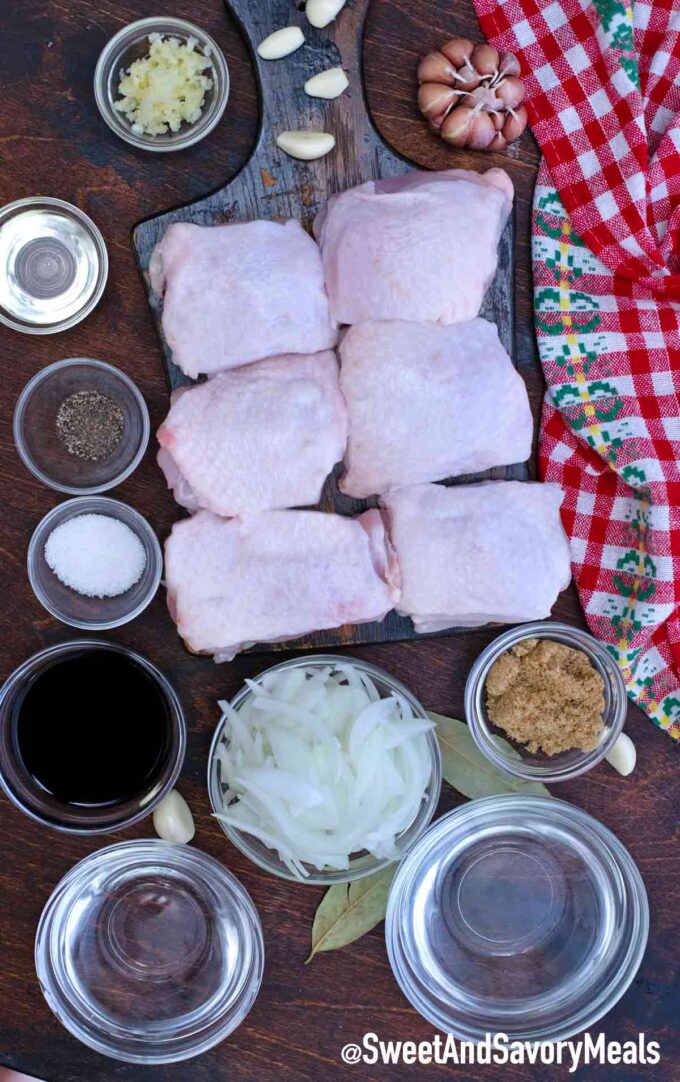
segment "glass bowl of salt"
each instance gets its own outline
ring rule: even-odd
[[[158,540],[150,525],[137,511],[125,504],[106,497],[81,497],[61,503],[45,516],[34,531],[28,550],[28,576],[35,595],[45,609],[63,623],[85,630],[103,630],[118,627],[136,618],[147,606],[157,592],[162,570],[162,554]]]

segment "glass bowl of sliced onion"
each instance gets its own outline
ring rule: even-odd
[[[430,824],[441,790],[441,757],[433,724],[416,698],[394,677],[369,663],[338,656],[314,656],[286,661],[249,680],[232,701],[219,703],[222,714],[211,747],[208,766],[208,788],[214,815],[233,844],[258,866],[284,879],[321,885],[358,880],[402,859]]]

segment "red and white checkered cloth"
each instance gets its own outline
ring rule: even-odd
[[[661,727],[680,739],[680,0],[636,0],[633,9],[621,0],[474,0],[483,30],[493,44],[520,56],[530,122],[543,154],[534,200],[533,241],[536,333],[548,389],[541,430],[540,461],[542,475],[564,487],[563,522],[570,538],[574,575],[589,625],[620,662],[630,694]]]

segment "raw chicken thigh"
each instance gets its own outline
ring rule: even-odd
[[[349,440],[345,474],[339,488],[348,495],[361,498],[424,481],[433,481],[527,460],[531,451],[533,421],[525,385],[500,342],[496,326],[480,318],[451,326],[402,322],[366,323],[350,327],[341,342],[341,387],[349,408]]]
[[[344,453],[347,438],[345,405],[338,384],[338,365],[333,351],[310,356],[292,355],[272,358],[220,374],[203,383],[180,391],[157,435],[161,446],[159,460],[177,500],[191,510],[202,507],[227,517],[254,511],[317,504],[325,479]]]
[[[313,511],[270,511],[225,521],[204,510],[174,526],[165,546],[165,571],[169,606],[181,637],[192,651],[215,654],[215,661],[229,660],[252,642],[274,642],[341,625],[382,619],[398,600],[399,592],[380,513],[373,509],[355,519]]]
[[[513,202],[513,185],[505,171],[493,168],[482,174],[459,169],[437,173],[417,172],[401,177],[370,181],[333,197],[314,223],[320,244],[332,318],[340,323],[353,324],[368,321],[407,320],[448,324],[476,317],[496,269],[498,243]]]
[[[558,485],[502,481],[466,486],[419,485],[393,493],[384,499],[391,539],[400,565],[402,592],[398,610],[412,618],[417,632],[430,632],[456,626],[477,626],[492,622],[519,622],[548,617],[558,595],[570,582],[570,554],[559,511],[564,494]]]
[[[331,324],[318,247],[298,221],[275,222],[259,220],[211,227],[180,223],[172,224],[152,253],[150,268],[151,286],[159,296],[164,296],[162,322],[164,335],[173,352],[173,359],[186,375],[210,374],[267,357],[288,353],[313,353],[334,347],[337,329]]]

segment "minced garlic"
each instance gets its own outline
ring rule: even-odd
[[[119,89],[122,99],[114,103],[114,107],[126,116],[136,134],[159,135],[178,131],[183,122],[194,123],[201,115],[206,93],[214,85],[205,71],[213,66],[211,60],[196,49],[197,38],[189,38],[185,43],[174,37],[165,37],[153,33],[149,38],[150,50],[148,55],[133,62],[126,72],[121,75]]]

